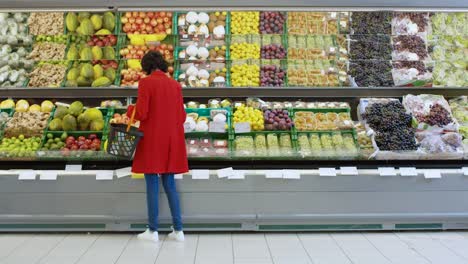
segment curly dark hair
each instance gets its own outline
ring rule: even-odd
[[[144,55],[141,61],[142,68],[144,72],[149,75],[150,74],[154,71],[156,70],[160,70],[164,72],[168,72],[168,65],[167,61],[165,61],[161,53],[156,51],[150,51]]]

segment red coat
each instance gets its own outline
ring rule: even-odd
[[[137,173],[152,173],[156,174],[169,173],[184,173],[188,171],[188,164],[186,151],[184,130],[183,125],[186,118],[186,114],[183,105],[183,99],[180,84],[174,80],[168,77],[161,71],[155,71],[149,76],[139,81],[138,96],[136,106],[136,119],[140,121],[140,129],[144,134],[137,147],[133,162],[132,172]],[[133,106],[129,106],[128,112],[129,116],[133,111]]]

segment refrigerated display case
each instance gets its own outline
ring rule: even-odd
[[[459,229],[468,227],[468,208],[463,202],[468,196],[468,173],[466,128],[467,62],[465,57],[468,34],[468,5],[456,1],[392,3],[353,2],[353,6],[336,1],[311,3],[275,2],[264,8],[254,1],[236,2],[235,6],[224,1],[188,3],[177,1],[156,6],[148,1],[111,1],[74,3],[42,1],[1,2],[0,29],[0,120],[2,140],[0,147],[0,206],[0,231],[55,230],[135,230],[145,228],[144,182],[129,172],[130,162],[105,153],[110,123],[128,123],[126,106],[135,102],[138,80],[145,77],[138,60],[149,50],[160,51],[171,64],[169,75],[182,84],[188,118],[185,127],[191,173],[178,176],[187,230],[313,230]],[[169,222],[168,208],[162,206],[162,222]]]

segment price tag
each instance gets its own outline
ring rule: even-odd
[[[117,178],[121,178],[126,177],[131,175],[131,167],[125,167],[127,168],[123,168],[115,170],[115,171]]]
[[[379,167],[378,169],[380,177],[381,176],[397,176],[397,173],[394,167]]]
[[[283,177],[283,171],[281,170],[269,170],[265,171],[265,177],[268,179],[282,179]]]
[[[226,131],[226,123],[224,122],[210,122],[209,125],[209,132],[218,133],[225,133]]]
[[[358,171],[356,167],[340,167],[340,174],[343,175],[348,175],[346,176],[350,175],[351,176],[358,175]]]
[[[424,175],[426,179],[434,179],[441,178],[441,171],[438,169],[432,169],[430,170],[426,170],[424,171]]]
[[[81,171],[82,169],[82,165],[80,164],[67,164],[65,168],[65,171]]]
[[[415,167],[400,167],[399,169],[401,177],[402,176],[418,176],[418,175],[417,171]]]
[[[35,180],[36,178],[36,171],[32,170],[22,170],[20,171],[16,171],[19,173],[18,180]]]
[[[192,179],[209,179],[210,176],[209,171],[210,170],[192,170]]]
[[[286,179],[300,179],[301,177],[300,172],[297,170],[290,170],[284,169],[282,173],[283,174],[283,178]]]
[[[101,170],[96,172],[96,180],[112,180],[114,175],[114,171],[110,170]]]
[[[174,177],[174,179],[178,180],[182,180],[183,178],[183,174],[175,174]]]
[[[235,170],[237,171],[233,171],[233,174],[228,176],[228,179],[245,179],[245,171],[241,170]]]
[[[332,177],[337,175],[336,169],[334,168],[319,168],[319,175],[322,176],[328,176]]]
[[[462,172],[464,176],[468,176],[468,167],[463,167],[462,170]]]
[[[249,122],[243,122],[241,123],[236,123],[234,127],[235,131],[235,133],[247,133],[251,132],[251,126]]]
[[[40,180],[57,180],[57,173],[58,175],[57,171],[41,171],[40,174]]]
[[[330,15],[330,17],[334,19],[335,18],[337,17],[337,12],[331,12]]]
[[[235,173],[232,167],[228,167],[230,168],[226,168],[217,170],[218,179],[219,178],[228,178],[232,176],[234,176]]]

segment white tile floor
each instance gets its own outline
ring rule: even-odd
[[[385,264],[389,263],[412,264],[432,263],[449,264],[468,263],[468,232],[402,232],[396,233],[389,232],[385,233],[235,233],[211,234],[207,233],[187,235],[185,244],[165,240],[165,236],[160,237],[162,241],[158,244],[136,240],[135,234],[0,234],[0,264],[112,264],[182,264],[186,263],[205,264],[343,264],[351,263],[362,264]]]

